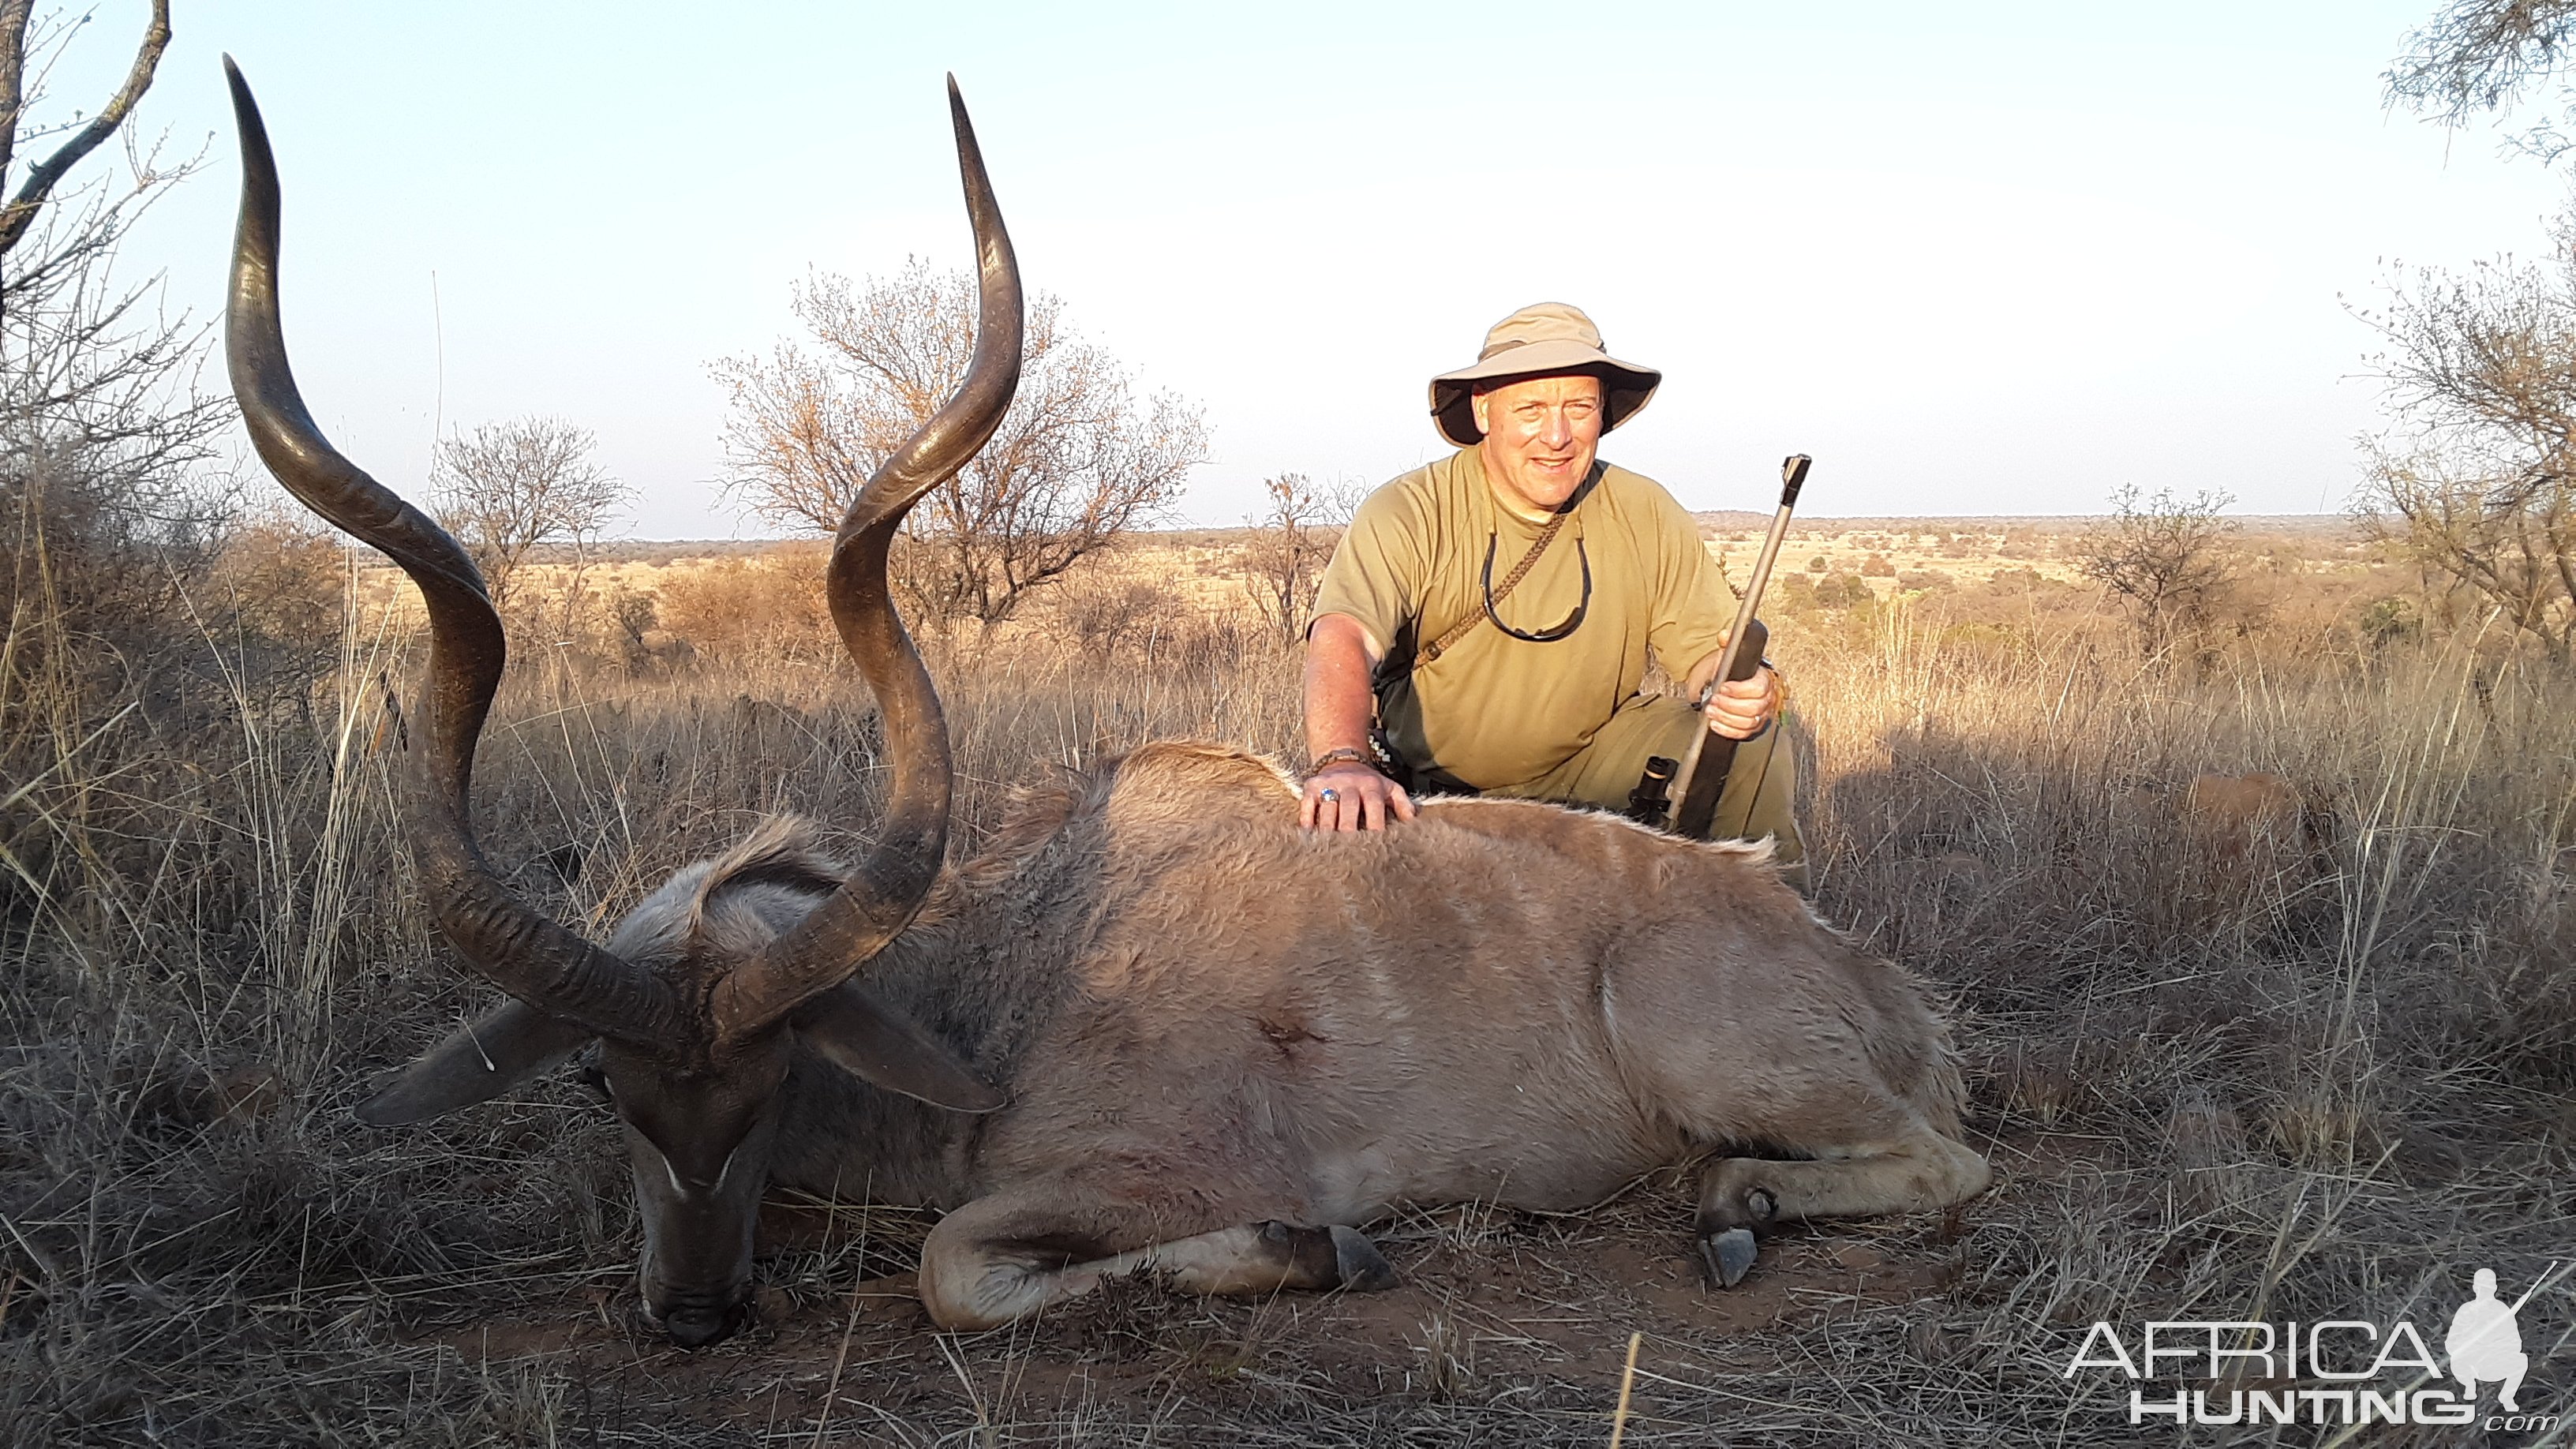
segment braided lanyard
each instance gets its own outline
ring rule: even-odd
[[[1606,464],[1596,459],[1583,484],[1576,490],[1566,508],[1552,516],[1535,541],[1497,587],[1492,580],[1492,564],[1499,537],[1491,533],[1484,565],[1482,610],[1464,617],[1419,653],[1419,665],[1432,663],[1487,619],[1508,636],[1530,642],[1555,642],[1571,635],[1585,618],[1592,589],[1587,550],[1579,533],[1575,542],[1582,562],[1582,596],[1572,614],[1560,624],[1537,632],[1523,632],[1501,622],[1496,608],[1523,581],[1606,471]]]

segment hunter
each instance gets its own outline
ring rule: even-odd
[[[1478,362],[1431,380],[1431,416],[1456,453],[1378,487],[1361,505],[1323,574],[1307,636],[1304,704],[1309,763],[1300,819],[1310,829],[1357,831],[1413,818],[1413,796],[1452,793],[1540,799],[1622,810],[1652,755],[1679,759],[1700,727],[1742,742],[1718,803],[1713,838],[1770,838],[1788,879],[1804,888],[1803,844],[1792,813],[1795,763],[1774,728],[1784,691],[1770,666],[1716,691],[1704,713],[1690,703],[1717,671],[1733,610],[1732,596],[1689,515],[1660,484],[1596,458],[1600,438],[1640,412],[1656,391],[1661,373],[1609,357],[1590,318],[1573,306],[1543,302],[1517,311],[1490,330]],[[1651,657],[1687,694],[1642,693]]]

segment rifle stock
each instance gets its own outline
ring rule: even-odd
[[[1689,776],[1681,791],[1672,826],[1674,832],[1696,839],[1706,839],[1724,783],[1730,771],[1740,741],[1710,732],[1703,725],[1697,745],[1698,759],[1684,761]],[[1739,636],[1745,639],[1749,647],[1737,652],[1723,678],[1730,682],[1750,678],[1761,668],[1763,652],[1767,647],[1767,627],[1758,618],[1739,624]]]

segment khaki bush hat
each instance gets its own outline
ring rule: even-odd
[[[1597,328],[1581,309],[1562,303],[1539,303],[1517,310],[1490,330],[1476,364],[1435,377],[1430,385],[1431,412],[1441,434],[1459,448],[1476,445],[1483,436],[1474,419],[1472,398],[1477,385],[1527,377],[1581,373],[1602,378],[1605,404],[1603,432],[1612,431],[1645,406],[1659,386],[1661,373],[1607,356]]]

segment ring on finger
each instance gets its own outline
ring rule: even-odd
[[[1324,802],[1330,803],[1337,802],[1339,798],[1337,790],[1326,788],[1320,792],[1319,799]]]

